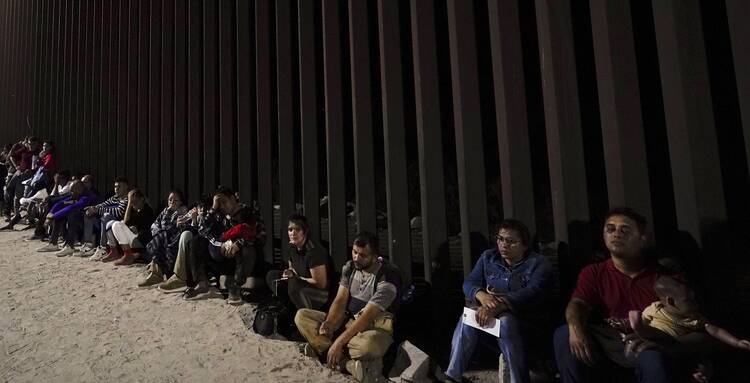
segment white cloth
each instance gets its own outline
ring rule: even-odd
[[[140,244],[137,240],[137,234],[132,231],[123,221],[116,221],[112,224],[111,231],[113,238],[110,238],[110,245],[120,244],[121,245],[127,245],[133,248],[138,248]]]

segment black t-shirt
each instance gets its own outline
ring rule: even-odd
[[[326,249],[319,245],[309,240],[308,239],[302,249],[298,249],[293,245],[290,246],[285,259],[285,262],[291,262],[293,270],[301,277],[308,278],[312,277],[310,270],[315,267],[325,265],[329,281],[331,274],[329,257]]]
[[[132,210],[128,222],[125,224],[130,227],[133,226],[137,227],[138,233],[137,237],[140,243],[145,246],[151,239],[150,225],[154,222],[155,218],[153,209],[146,203],[140,211]]]

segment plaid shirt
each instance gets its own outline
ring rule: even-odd
[[[254,202],[253,207],[241,204],[233,215],[225,215],[213,210],[209,210],[204,216],[199,227],[199,234],[208,240],[213,246],[220,246],[224,243],[221,239],[223,233],[232,227],[238,224],[247,224],[256,228],[256,236],[254,240],[239,239],[234,241],[239,247],[256,245],[263,246],[266,240],[266,231],[260,213],[258,206]]]

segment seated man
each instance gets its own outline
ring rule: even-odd
[[[646,242],[646,218],[628,208],[614,208],[607,214],[603,230],[604,242],[612,257],[608,260],[587,266],[580,272],[576,286],[565,312],[567,324],[558,328],[554,335],[555,355],[562,383],[597,381],[594,377],[592,367],[606,363],[607,373],[611,373],[614,366],[630,369],[634,368],[639,382],[668,382],[672,379],[666,355],[659,350],[643,350],[633,362],[624,357],[625,346],[618,331],[600,322],[606,318],[627,318],[630,311],[635,310],[641,311],[658,299],[654,291],[654,282],[667,272],[654,261],[645,258],[643,252]],[[589,321],[593,314],[597,314],[600,323]]]
[[[310,356],[319,356],[324,355],[328,365],[333,368],[345,367],[358,381],[386,381],[382,374],[382,358],[393,341],[393,317],[399,302],[401,279],[398,269],[378,258],[378,239],[374,234],[361,231],[354,240],[351,260],[344,265],[338,291],[328,313],[310,309],[299,309],[295,317],[295,323],[302,336],[309,342],[304,347],[304,354]]]
[[[110,247],[110,252],[101,262],[107,262],[114,261],[115,266],[130,265],[141,255],[134,251],[140,249],[144,249],[146,244],[152,239],[150,227],[154,220],[155,216],[153,210],[146,200],[145,196],[141,190],[136,188],[128,192],[127,198],[128,202],[123,220],[119,221],[113,221],[110,229],[106,231],[107,243]],[[119,248],[123,249],[121,255]]]
[[[83,209],[95,201],[95,200],[86,190],[82,182],[78,181],[71,182],[71,195],[69,199],[59,202],[52,207],[46,218],[47,223],[52,225],[52,229],[48,245],[36,250],[40,252],[48,252],[57,251],[56,255],[61,257],[69,255],[73,253],[73,245],[82,234],[83,222]],[[62,249],[58,248],[58,240],[61,235],[65,241]]]
[[[548,312],[547,304],[552,280],[552,268],[545,256],[529,251],[530,232],[522,222],[507,218],[500,225],[496,238],[496,248],[485,251],[464,283],[463,288],[466,299],[479,304],[475,318],[481,326],[489,325],[496,317],[500,322],[500,337],[496,339],[508,370],[507,374],[512,382],[530,382],[528,355],[529,344],[532,336],[539,336],[545,332],[545,316]],[[453,336],[449,366],[444,374],[453,381],[460,382],[476,346],[479,336],[495,337],[466,324],[460,318]]]
[[[275,295],[283,299],[288,300],[297,308],[322,309],[328,301],[329,291],[328,287],[331,274],[330,266],[332,262],[325,248],[313,241],[308,234],[309,230],[309,225],[306,217],[299,214],[294,214],[288,218],[288,232],[290,243],[287,253],[283,260],[286,266],[284,270],[273,270],[268,273],[266,279],[267,285],[273,290]]]
[[[194,279],[195,287],[188,288],[183,295],[184,300],[197,300],[220,296],[217,289],[209,285],[207,273],[213,274],[218,279],[225,274],[228,293],[227,303],[234,305],[242,305],[241,288],[247,278],[253,274],[260,257],[262,246],[265,242],[266,236],[264,225],[257,209],[240,203],[232,189],[220,186],[214,194],[212,207],[203,217],[199,231],[200,235],[192,239],[188,262],[191,274]]]
[[[25,187],[23,182],[32,178],[34,174],[34,158],[37,157],[40,151],[40,145],[39,140],[35,137],[30,137],[15,147],[10,156],[11,160],[16,168],[15,172],[6,185],[4,196],[7,208],[13,207],[13,215],[18,215],[20,207],[20,200],[23,196]]]
[[[70,172],[67,170],[61,170],[54,175],[54,185],[50,194],[48,194],[46,189],[40,190],[32,196],[27,198],[22,196],[19,201],[19,207],[27,210],[27,218],[29,218],[29,224],[32,224],[31,220],[35,215],[32,208],[38,208],[43,203],[49,201],[54,201],[49,204],[52,205],[57,202],[66,198],[70,195]],[[0,230],[12,230],[16,224],[20,222],[22,218],[20,213],[12,217],[8,224],[0,228]]]
[[[107,242],[106,232],[111,228],[112,223],[123,219],[128,202],[127,195],[129,188],[127,179],[123,177],[117,177],[114,182],[114,195],[103,202],[85,209],[84,228],[84,236],[83,240],[87,243],[82,246],[81,252],[86,256],[92,253],[93,249],[97,249],[88,259],[99,261],[106,257],[110,251]],[[97,240],[95,232],[96,228],[100,230],[100,234]]]
[[[190,252],[190,245],[194,237],[197,236],[198,229],[201,225],[204,217],[208,210],[212,206],[212,201],[209,197],[204,195],[186,214],[176,220],[177,226],[180,233],[179,237],[176,243],[171,243],[169,247],[176,247],[176,255],[172,272],[174,273],[164,282],[159,284],[157,288],[161,293],[181,293],[185,291],[188,280],[196,280],[190,276],[187,263],[188,255]]]

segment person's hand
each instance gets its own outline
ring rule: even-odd
[[[286,268],[282,273],[282,278],[293,278],[297,276],[299,276],[293,268]]]
[[[499,308],[491,309],[486,306],[481,306],[476,310],[475,318],[478,324],[482,327],[489,327],[492,323],[493,320],[500,312]]]
[[[628,314],[628,319],[631,327],[633,331],[637,333],[642,330],[647,326],[644,322],[640,311],[635,310],[631,310]]]
[[[181,216],[177,218],[176,223],[179,226],[181,226],[187,223],[188,219],[188,218],[184,216]]]
[[[232,258],[236,256],[240,249],[238,245],[235,243],[231,243],[227,250],[227,256],[230,258]]]
[[[92,206],[85,208],[85,214],[88,216],[92,216],[96,214],[96,208]]]
[[[331,368],[335,368],[343,358],[343,350],[348,342],[344,342],[340,336],[330,347],[327,354],[327,365]]]
[[[326,320],[321,323],[321,324],[318,330],[319,335],[321,335],[326,336],[330,338],[333,334],[333,325],[330,321]]]
[[[190,210],[190,219],[194,220],[197,219],[199,212],[197,207],[194,207],[194,208]]]
[[[609,326],[622,333],[627,334],[632,332],[632,328],[628,319],[611,317],[604,320]]]
[[[491,309],[495,309],[499,306],[501,302],[495,297],[483,291],[479,291],[476,295],[476,299],[480,302],[482,306]]]
[[[590,366],[594,364],[595,360],[595,355],[592,342],[589,336],[584,330],[569,326],[569,344],[571,352],[574,358]]]
[[[744,340],[739,340],[736,345],[736,348],[742,349],[750,351],[750,341],[746,340],[742,339]]]

